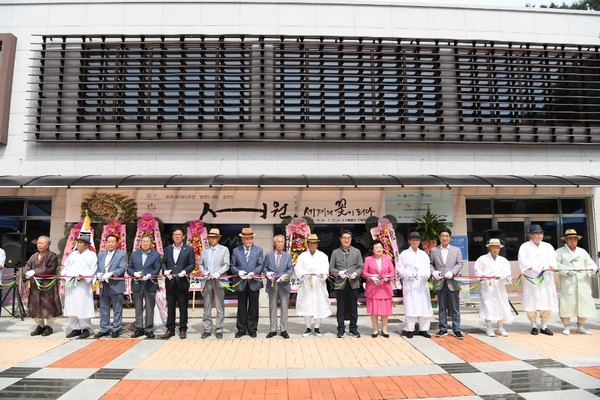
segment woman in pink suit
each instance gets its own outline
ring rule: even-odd
[[[383,245],[379,240],[373,241],[372,248],[371,248],[373,255],[366,258],[364,262],[363,276],[366,280],[366,285],[365,292],[367,311],[370,314],[373,327],[372,338],[378,337],[378,317],[381,317],[381,337],[390,338],[387,329],[388,316],[392,314],[392,299],[393,293],[391,281],[395,274],[395,270],[392,262],[392,258],[383,254]]]

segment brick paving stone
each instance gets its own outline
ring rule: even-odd
[[[0,359],[0,368],[5,368],[12,367],[62,345],[70,340],[66,339],[57,339],[35,338],[29,339],[13,338],[0,339],[0,349],[10,349],[10,351],[4,351]]]
[[[574,369],[576,369],[587,374],[592,376],[598,379],[600,379],[600,366],[596,366],[594,367],[579,367]]]
[[[480,362],[503,361],[507,361],[516,360],[516,358],[478,340],[471,335],[466,335],[463,340],[458,340],[453,336],[449,335],[441,338],[434,338],[435,342],[466,362]]]
[[[67,356],[49,365],[49,368],[102,368],[140,342],[134,339],[119,339],[117,340],[100,340],[90,341],[90,344],[79,350],[74,352]]]
[[[512,333],[507,337],[502,339],[510,341],[520,346],[551,359],[566,359],[580,357],[600,357],[600,346],[598,346],[600,331],[591,329],[594,333],[593,335],[583,335],[575,333],[573,328],[571,335],[562,335],[556,328],[553,336],[539,335],[532,335],[528,332],[520,332]]]

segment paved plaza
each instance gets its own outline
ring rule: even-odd
[[[258,337],[235,339],[235,307],[226,307],[224,339],[200,339],[203,328],[200,308],[190,309],[190,322],[187,339],[183,340],[176,336],[166,340],[132,339],[130,329],[117,339],[66,339],[68,326],[66,317],[56,321],[54,334],[48,337],[30,337],[34,325],[31,319],[14,318],[3,311],[0,320],[0,398],[93,399],[370,399],[452,398],[467,399],[592,399],[600,397],[600,326],[597,319],[588,324],[594,335],[562,335],[558,317],[554,315],[550,326],[555,336],[531,335],[525,315],[521,312],[508,327],[509,337],[487,337],[477,316],[477,306],[462,306],[462,314],[465,339],[460,341],[453,336],[428,339],[417,337],[410,339],[394,334],[388,339],[382,337],[372,338],[370,320],[362,305],[359,309],[359,327],[362,337],[336,338],[335,316],[327,318],[322,325],[323,337],[303,337],[304,328],[303,319],[292,316],[289,325],[290,340],[278,336],[268,340],[268,309],[261,307]],[[400,331],[403,321],[402,306],[396,306],[390,324],[390,332]],[[133,309],[125,310],[125,324],[131,328]],[[156,332],[163,333],[165,327],[157,327]],[[436,319],[430,332],[435,333]],[[93,321],[97,330],[98,318]]]

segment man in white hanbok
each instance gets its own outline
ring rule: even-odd
[[[597,267],[587,251],[577,246],[578,240],[583,237],[578,235],[575,229],[567,229],[564,236],[561,239],[566,242],[564,247],[559,248],[556,252],[556,258],[559,271],[560,281],[559,316],[564,325],[564,330],[561,332],[566,335],[570,335],[570,321],[572,317],[577,317],[577,332],[583,334],[593,334],[583,326],[587,319],[596,317],[596,310],[590,284],[590,277],[596,273]]]
[[[520,246],[518,254],[518,264],[523,275],[523,310],[527,312],[527,316],[531,323],[531,335],[542,333],[548,335],[553,335],[547,325],[551,315],[552,311],[558,311],[558,299],[552,270],[556,268],[556,254],[552,245],[543,241],[544,232],[540,225],[532,224],[529,231],[530,240]],[[536,324],[538,312],[541,320],[541,327],[539,331]]]
[[[91,241],[91,232],[83,232],[83,228],[77,239],[76,249],[68,257],[62,270],[62,275],[68,277],[65,284],[65,296],[64,315],[69,317],[71,332],[67,334],[67,338],[77,337],[83,339],[89,337],[91,326],[91,320],[94,316],[94,308],[92,288],[92,280],[97,268],[97,254],[89,249]]]
[[[317,234],[310,234],[307,239],[307,244],[308,250],[298,256],[295,268],[295,272],[300,281],[300,285],[297,293],[296,308],[297,315],[304,316],[306,326],[306,330],[303,336],[307,337],[313,333],[313,327],[315,336],[322,336],[320,329],[320,319],[330,316],[332,312],[330,306],[329,297],[326,285],[326,281],[329,271],[329,261],[326,254],[318,250],[319,240]]]
[[[481,300],[479,316],[486,321],[486,336],[495,337],[495,333],[492,327],[492,322],[497,321],[497,330],[499,335],[504,336],[509,336],[504,327],[504,323],[512,321],[514,317],[511,312],[505,284],[511,282],[511,267],[508,261],[505,257],[499,255],[500,250],[503,246],[498,238],[491,238],[486,246],[489,252],[478,258],[474,265],[474,274],[480,278],[480,283],[479,291]]]
[[[427,332],[430,328],[430,321],[433,314],[430,293],[428,285],[428,280],[431,274],[430,265],[430,257],[422,250],[418,248],[421,240],[419,232],[411,232],[408,237],[410,247],[402,252],[399,257],[398,274],[403,280],[403,295],[405,318],[405,328],[402,334],[408,338],[412,338],[416,323],[419,322],[419,330],[418,334],[426,338],[430,338],[432,336]]]

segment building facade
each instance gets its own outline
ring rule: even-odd
[[[543,224],[547,239],[556,247],[565,228],[574,227],[585,236],[584,245],[594,256],[600,248],[596,198],[600,184],[600,36],[600,13],[565,10],[438,6],[361,0],[350,1],[64,1],[60,2],[0,1],[0,87],[10,88],[0,94],[0,214],[4,241],[22,240],[25,255],[33,251],[32,238],[49,231],[54,247],[65,234],[65,225],[79,220],[83,202],[94,203],[96,214],[114,217],[126,202],[138,212],[152,212],[168,226],[196,219],[230,230],[232,241],[238,228],[249,224],[259,233],[258,242],[268,249],[284,217],[309,215],[332,248],[342,227],[351,227],[360,243],[367,217],[394,216],[400,241],[428,207],[451,222],[456,241],[471,262],[483,252],[487,235],[500,233],[507,244],[507,256],[513,261],[531,223]]]

